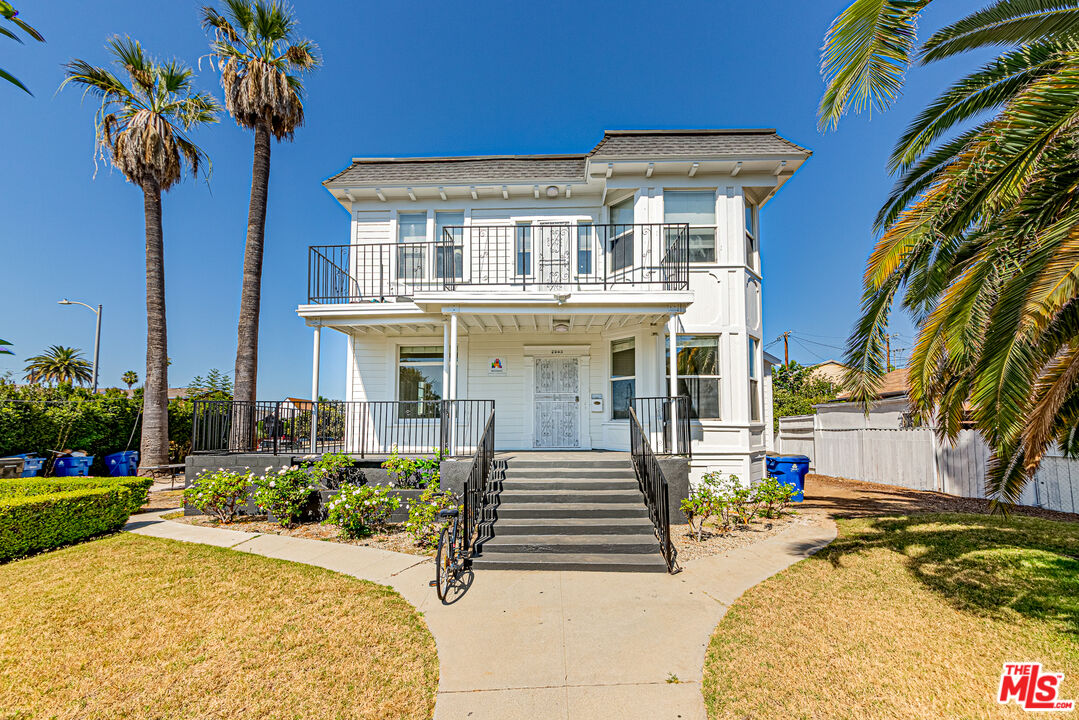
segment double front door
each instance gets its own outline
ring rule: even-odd
[[[580,371],[578,357],[536,357],[534,363],[534,382],[533,403],[534,409],[533,442],[534,448],[580,448]]]

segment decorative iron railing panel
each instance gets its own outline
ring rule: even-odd
[[[571,291],[575,289],[602,289],[651,291],[657,289],[675,291],[689,288],[689,226],[685,224],[604,224],[558,224],[445,226],[442,237],[430,242],[386,243],[309,247],[308,298],[309,303],[345,303],[376,302],[397,297],[410,297],[418,292],[462,289]]]
[[[669,572],[674,573],[679,570],[676,559],[677,552],[670,538],[669,491],[668,484],[658,460],[650,445],[644,430],[637,416],[635,408],[631,407],[629,411],[631,454],[640,489],[644,495],[649,516],[653,523],[658,541]]]
[[[659,456],[681,456],[692,457],[692,450],[689,405],[689,398],[685,396],[676,397],[634,397],[631,402],[643,432],[655,454]]]
[[[468,457],[474,454],[481,440],[488,417],[494,410],[494,400],[436,400],[432,401],[328,401],[297,403],[282,401],[194,401],[191,452],[212,454],[245,453],[296,454],[339,452],[358,455],[387,455],[395,450],[402,455],[432,455],[438,452],[444,457]]]

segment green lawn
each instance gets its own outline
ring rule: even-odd
[[[118,719],[213,718],[430,718],[439,670],[434,641],[419,614],[391,589],[317,568],[199,545],[120,534],[0,566],[0,718],[7,720],[38,718]]]
[[[1002,665],[1005,661],[1041,661],[1045,670],[1065,673],[1061,699],[1079,699],[1079,524],[1024,518],[1004,519],[979,515],[937,514],[837,521],[840,536],[830,547],[747,592],[732,608],[713,634],[706,660],[703,690],[710,718],[983,718],[1027,716],[1016,705],[1000,706],[994,701]]]

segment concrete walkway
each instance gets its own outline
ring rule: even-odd
[[[753,546],[687,563],[681,574],[487,571],[477,574],[470,588],[451,605],[442,605],[428,583],[433,577],[433,561],[416,556],[329,542],[194,526],[161,520],[156,513],[133,516],[126,529],[139,534],[213,545],[317,566],[390,586],[421,611],[436,641],[440,671],[436,719],[503,720],[589,720],[606,717],[624,720],[705,719],[700,685],[707,646],[713,630],[733,601],[745,590],[827,545],[836,535],[834,523],[824,517],[788,530]]]

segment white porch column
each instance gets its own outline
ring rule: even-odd
[[[672,430],[671,435],[672,451],[678,452],[678,411],[677,403],[673,398],[677,397],[678,393],[677,348],[677,315],[672,313],[668,323],[669,351],[669,373],[670,377],[669,394],[671,398],[671,414]]]
[[[446,395],[450,401],[457,400],[458,344],[458,315],[456,311],[450,314],[449,335],[450,360],[449,367],[449,387]],[[451,402],[448,420],[449,424],[449,429],[447,437],[448,443],[447,452],[452,456],[456,454],[455,444],[456,440],[456,407]]]
[[[320,343],[321,325],[314,326],[313,343],[312,389],[312,396],[310,438],[310,452],[315,454],[317,439],[317,403],[319,395],[320,348]]]
[[[450,368],[451,364],[450,355],[450,333],[449,322],[444,320],[443,329],[443,361],[442,384],[442,398],[447,400],[450,386]]]

